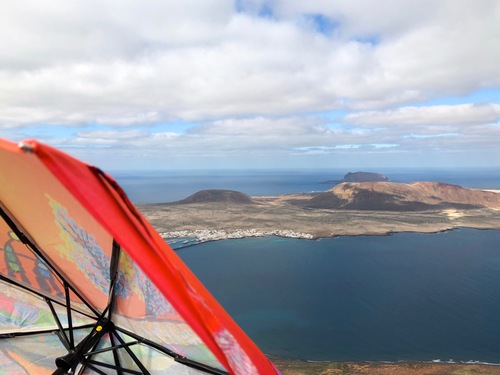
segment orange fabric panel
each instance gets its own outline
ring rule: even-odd
[[[2,141],[0,146],[9,152],[12,160],[23,159],[24,167],[33,169],[33,177],[53,181],[54,177],[62,184],[56,190],[52,181],[49,187],[60,192],[51,192],[66,207],[78,216],[83,214],[86,230],[96,229],[96,241],[102,248],[114,238],[146,274],[182,317],[200,337],[223,365],[233,374],[274,374],[279,373],[267,358],[230,317],[192,273],[127,198],[125,194],[112,178],[98,170],[48,146],[32,141],[23,142],[30,151],[21,151],[8,142]],[[80,207],[73,207],[70,199],[66,200],[68,194],[76,199]],[[46,210],[39,213],[38,221],[51,216]],[[32,205],[15,201],[26,209],[33,210]],[[100,306],[100,297],[96,296],[92,300]],[[93,228],[93,219],[97,223],[99,228]],[[23,194],[29,194],[29,188],[25,188]],[[40,169],[39,160],[46,168]],[[38,225],[31,222],[35,219],[23,224]],[[81,207],[86,212],[81,214]]]
[[[102,272],[110,267],[104,260],[110,257],[112,246],[112,237],[45,167],[35,155],[22,152],[8,152],[0,148],[0,165],[2,176],[2,183],[0,187],[0,198],[3,206],[22,232],[30,238],[65,278],[71,282],[96,309],[103,310],[108,303],[109,271]],[[9,230],[4,227],[2,237],[8,235]],[[30,265],[26,264],[23,270],[27,273]],[[12,277],[23,278],[19,272]],[[24,259],[31,255],[23,254]],[[32,280],[31,284],[36,286],[36,282]],[[0,246],[6,243],[0,241]],[[20,251],[18,244],[15,248]]]

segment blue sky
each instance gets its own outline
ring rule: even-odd
[[[371,1],[275,0],[202,0],[106,1],[45,1],[20,0],[3,2],[0,17],[0,137],[16,141],[33,137],[107,170],[126,169],[366,168],[372,170],[394,167],[483,167],[500,169],[500,3],[496,0],[375,0]]]

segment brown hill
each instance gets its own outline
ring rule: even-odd
[[[500,209],[500,194],[481,190],[473,190],[450,184],[434,182],[417,182],[408,184],[389,182],[363,182],[359,183],[342,183],[333,188],[318,194],[310,199],[300,201],[300,206],[311,208],[319,208],[365,210],[411,211],[447,208],[487,208]]]
[[[220,202],[228,203],[245,204],[253,204],[255,203],[251,197],[246,194],[237,191],[227,190],[205,190],[199,191],[180,201],[174,202],[174,204],[188,204],[197,203]]]

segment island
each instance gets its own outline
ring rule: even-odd
[[[272,196],[253,196],[230,190],[203,190],[177,202],[142,205],[137,206],[164,238],[195,237],[199,242],[255,236],[280,236],[311,240],[346,235],[385,235],[395,232],[438,232],[460,227],[483,229],[500,229],[500,191],[475,189],[468,189],[455,185],[432,182],[417,182],[406,184],[383,181],[343,182],[332,188],[319,193],[307,193]],[[415,363],[408,362],[396,363],[330,363],[295,361],[278,358],[271,358],[284,375],[364,374],[377,375],[500,374],[500,366],[475,363],[449,363],[445,362]]]
[[[307,193],[272,196],[249,196],[240,192],[225,190],[205,190],[179,201],[137,206],[164,238],[193,237],[205,241],[270,235],[306,239],[314,239],[347,235],[385,235],[396,232],[438,232],[460,227],[483,229],[500,229],[500,193],[496,191],[469,189],[454,185],[436,182],[416,182],[409,184],[382,181],[378,182],[345,182],[321,193]]]
[[[345,182],[372,182],[389,181],[389,178],[382,174],[371,172],[366,172],[360,171],[358,172],[349,172],[344,176],[342,180],[330,180],[322,182],[322,184],[337,184]]]

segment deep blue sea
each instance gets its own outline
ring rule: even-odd
[[[500,363],[500,231],[461,229],[437,234],[400,233],[389,236],[342,237],[312,241],[271,237],[211,242],[177,250],[181,257],[246,332],[266,354],[285,358],[324,361],[473,361]]]
[[[179,254],[227,310],[266,354],[287,358],[326,361],[430,361],[435,360],[476,361],[500,364],[500,231],[461,229],[437,234],[404,233],[381,237],[367,236],[343,237],[313,241],[270,237],[220,241],[201,244],[178,250]],[[333,169],[312,171],[152,171],[111,172],[134,203],[168,202],[182,199],[202,189],[232,189],[254,196],[323,191],[335,185],[321,183],[328,180],[340,180],[349,170]],[[500,170],[423,170],[409,169],[405,170],[376,170],[395,182],[438,181],[474,188],[500,189]]]

